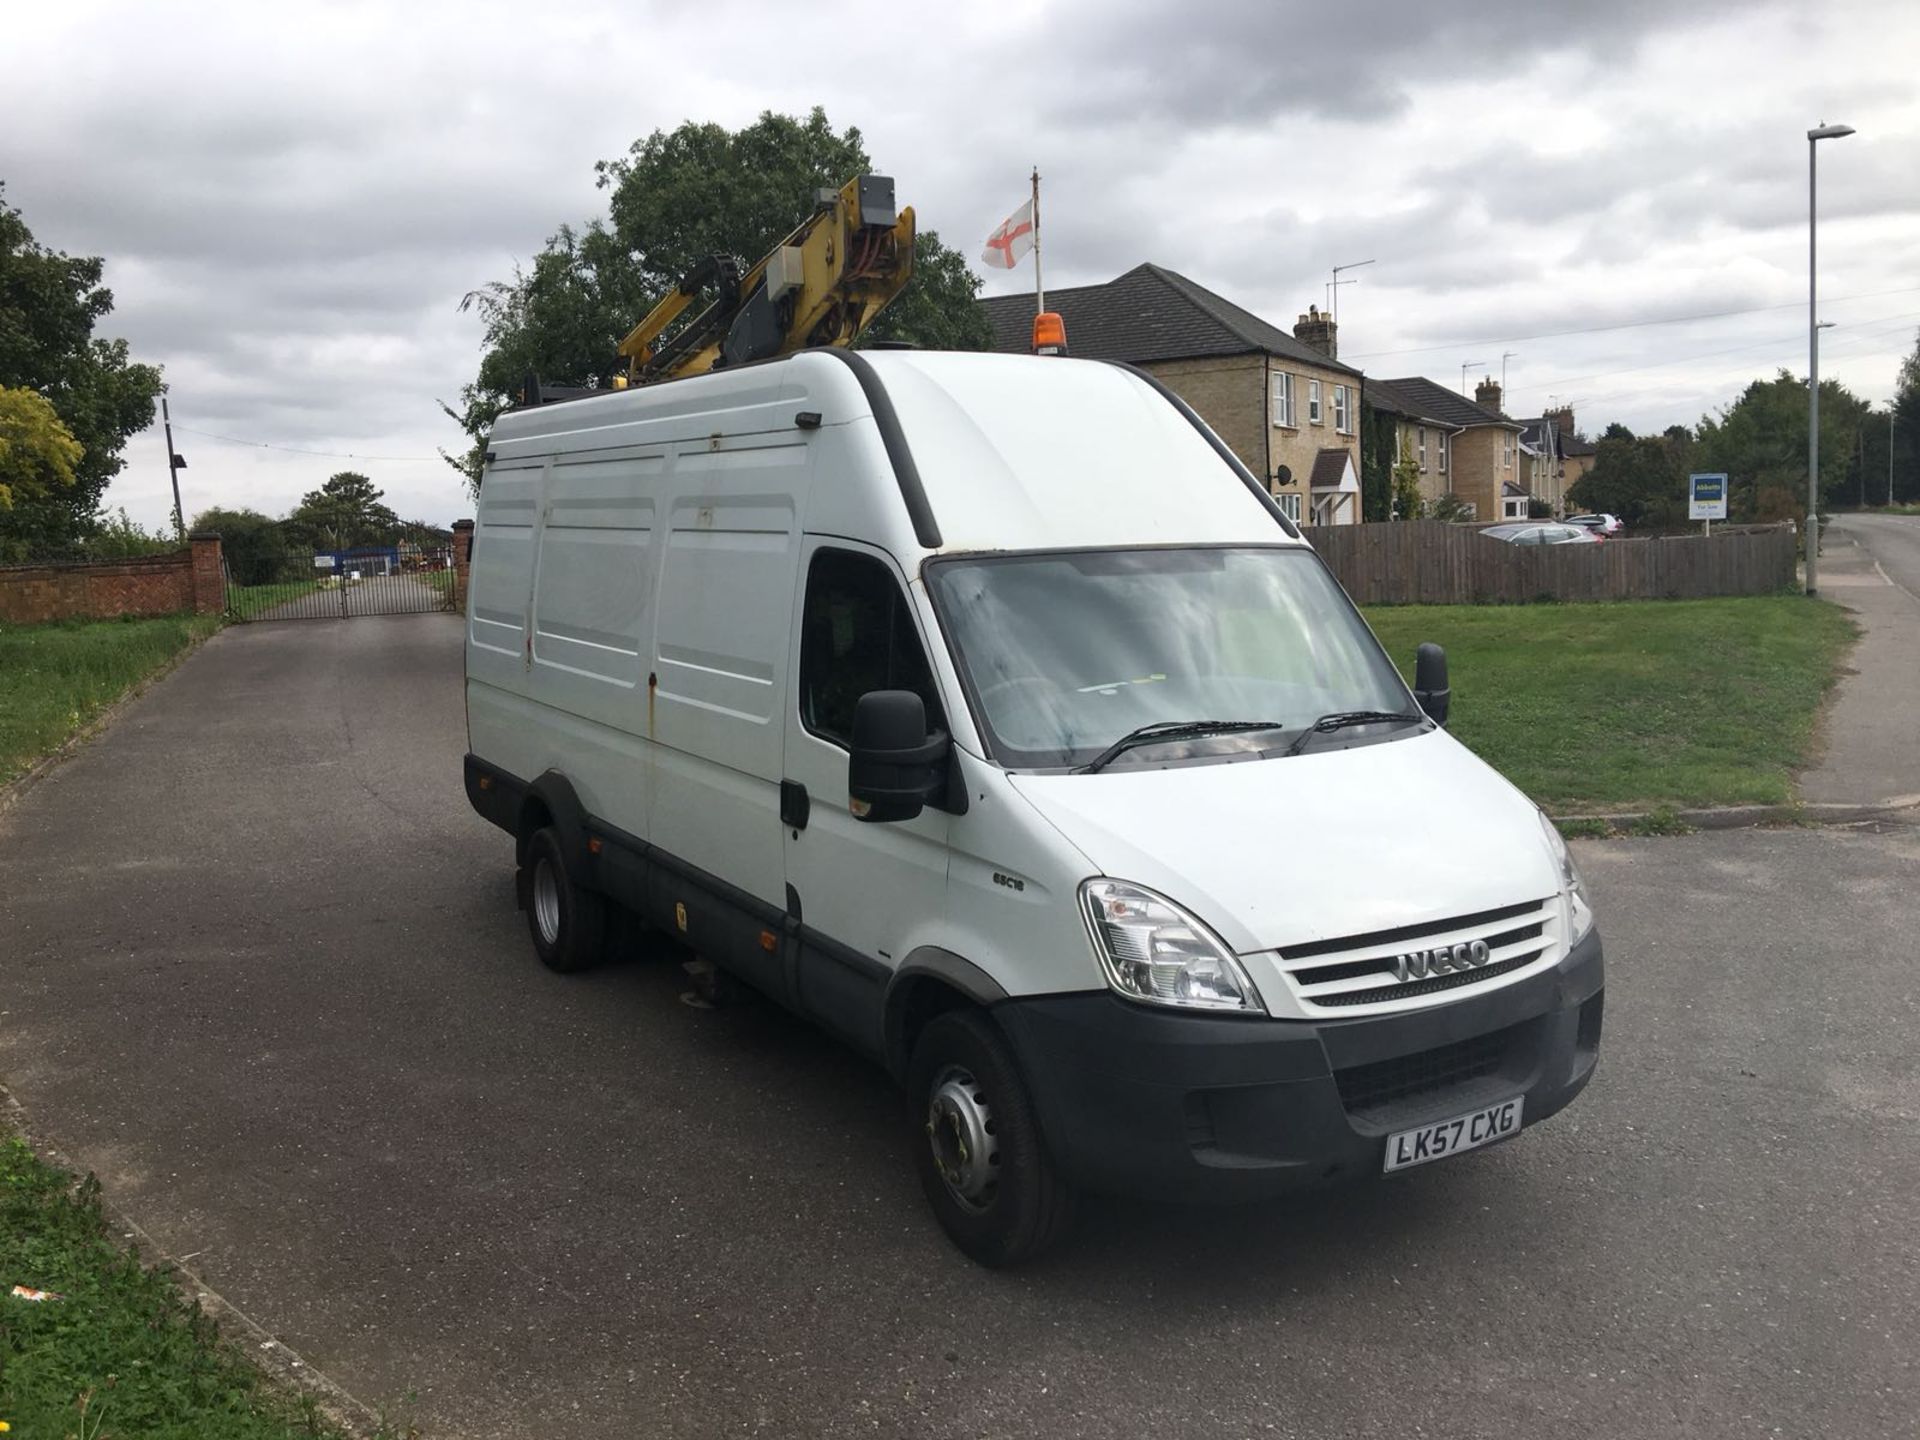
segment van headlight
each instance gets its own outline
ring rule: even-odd
[[[1143,887],[1097,877],[1080,886],[1081,905],[1110,987],[1125,997],[1174,1007],[1264,1013],[1263,1003],[1231,950],[1199,920],[1171,901]]]
[[[1579,943],[1593,929],[1594,917],[1583,880],[1564,837],[1550,818],[1542,810],[1539,815],[1549,848],[1555,859],[1558,868],[1562,898],[1568,907],[1568,947]]]

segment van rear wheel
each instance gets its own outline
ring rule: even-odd
[[[538,956],[548,968],[569,974],[589,967],[602,957],[607,925],[607,904],[601,894],[583,887],[568,871],[563,847],[556,831],[550,827],[537,831],[528,842],[526,857],[526,908],[531,936]]]
[[[1074,1194],[1060,1178],[1042,1140],[1033,1105],[1007,1042],[989,1018],[975,1011],[956,1010],[937,1015],[919,1036],[909,1068],[909,1090],[915,1106],[915,1155],[923,1189],[943,1227],[963,1252],[986,1266],[1012,1265],[1038,1256],[1065,1233],[1074,1209]]]

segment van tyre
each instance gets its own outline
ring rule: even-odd
[[[914,1153],[923,1188],[944,1229],[964,1253],[985,1266],[1006,1266],[1032,1259],[1056,1242],[1068,1229],[1074,1209],[1074,1192],[1061,1180],[1044,1144],[1032,1102],[1008,1044],[998,1028],[981,1012],[955,1009],[936,1016],[919,1035],[909,1067],[909,1092],[914,1104]]]
[[[603,955],[607,928],[607,905],[603,896],[582,886],[569,871],[563,846],[557,831],[550,827],[537,831],[528,842],[525,863],[526,908],[532,941],[541,961],[552,970],[564,973],[578,972],[596,963]]]

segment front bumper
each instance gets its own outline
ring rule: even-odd
[[[1066,1179],[1089,1189],[1183,1201],[1243,1201],[1380,1173],[1386,1135],[1520,1094],[1527,1126],[1558,1112],[1585,1087],[1596,1066],[1604,1000],[1603,948],[1596,928],[1555,968],[1485,995],[1406,1014],[1326,1023],[1184,1014],[1134,1004],[1105,991],[1006,1001],[994,1009],[1024,1068],[1047,1142]]]

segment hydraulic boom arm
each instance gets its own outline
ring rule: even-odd
[[[701,263],[624,338],[617,351],[627,362],[627,383],[645,384],[785,354],[811,346],[850,345],[907,283],[913,263],[915,224],[912,208],[896,210],[892,178],[863,174],[835,190],[818,191],[816,210],[766,256],[742,275],[733,257],[716,255]],[[670,335],[666,333],[711,287],[715,298]]]

